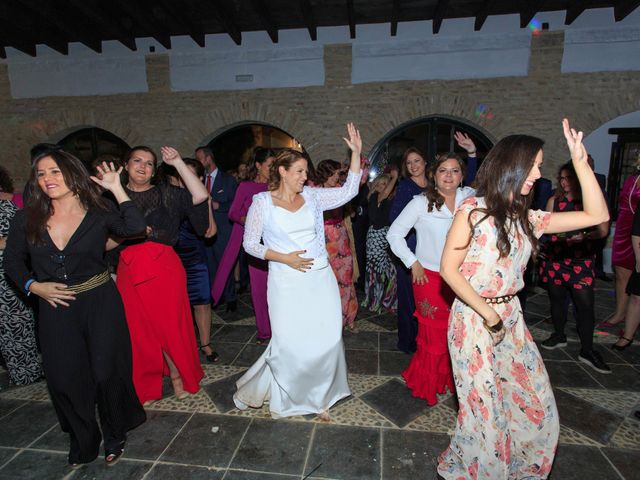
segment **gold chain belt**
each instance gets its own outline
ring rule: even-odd
[[[68,290],[76,294],[84,292],[95,288],[105,284],[111,279],[110,275],[108,271],[105,271],[101,273],[91,277],[87,280],[78,284],[74,285],[68,287]]]
[[[483,297],[486,303],[491,304],[501,304],[510,302],[516,295],[506,295],[504,296],[487,298],[489,297]]]

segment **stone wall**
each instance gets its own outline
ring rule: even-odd
[[[33,99],[11,99],[6,65],[0,64],[0,139],[4,148],[2,163],[11,170],[19,186],[27,177],[29,147],[37,142],[58,140],[73,130],[87,126],[94,126],[113,132],[131,145],[144,143],[156,148],[164,144],[174,145],[186,154],[232,125],[244,122],[260,121],[277,126],[295,137],[315,159],[344,157],[345,148],[342,139],[345,122],[354,120],[361,129],[366,152],[390,130],[405,122],[424,116],[436,114],[451,116],[473,124],[494,140],[511,133],[528,133],[546,139],[544,174],[553,177],[557,166],[568,158],[560,123],[563,116],[568,116],[576,127],[587,133],[613,118],[640,109],[640,71],[561,74],[564,32],[548,32],[532,38],[529,76],[470,80],[420,81],[351,84],[351,44],[324,45],[325,85],[318,87],[288,88],[238,91],[171,92],[168,54],[149,54],[146,58],[149,93],[83,97],[53,97]],[[480,102],[494,113],[491,119],[475,117],[475,109]]]

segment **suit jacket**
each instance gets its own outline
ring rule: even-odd
[[[237,182],[233,177],[219,170],[218,170],[210,192],[212,200],[219,203],[219,208],[213,211],[214,220],[216,221],[218,232],[218,236],[226,242],[231,233],[232,225],[228,217],[229,210],[234,198],[237,187]]]
[[[533,197],[531,208],[535,210],[546,210],[546,207],[548,200],[553,194],[552,182],[545,178],[539,178],[536,182],[534,186]]]

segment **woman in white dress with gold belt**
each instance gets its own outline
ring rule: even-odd
[[[255,195],[246,220],[243,246],[250,255],[269,261],[267,296],[273,336],[264,353],[237,383],[238,390],[234,395],[234,402],[239,409],[260,408],[267,400],[273,418],[316,413],[324,420],[329,420],[328,409],[339,400],[350,395],[342,337],[342,311],[337,281],[328,263],[324,234],[323,211],[339,207],[357,195],[360,182],[360,156],[362,145],[360,134],[353,124],[347,124],[349,139],[345,139],[352,152],[349,174],[343,186],[338,188],[313,188],[304,186],[307,176],[307,160],[296,150],[284,150],[277,157],[271,168],[269,191]]]

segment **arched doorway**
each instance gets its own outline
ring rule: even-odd
[[[607,191],[612,220],[615,220],[617,216],[619,193],[626,178],[630,175],[635,174],[640,156],[640,111],[636,111],[618,117],[607,122],[591,132],[584,140],[585,147],[594,159],[595,171],[607,175]]]
[[[57,142],[64,150],[76,156],[89,168],[91,164],[98,156],[107,154],[112,155],[121,160],[130,147],[127,143],[117,136],[105,130],[95,127],[86,127],[75,131],[67,135]]]
[[[247,122],[232,126],[214,137],[207,145],[211,148],[216,159],[216,163],[223,171],[232,172],[236,170],[241,163],[247,163],[251,155],[253,148],[259,146],[276,150],[284,148],[293,148],[306,153],[301,144],[290,134],[279,128],[269,124],[254,122]]]
[[[389,165],[393,164],[399,166],[404,152],[408,147],[415,147],[424,152],[428,163],[432,162],[438,154],[452,151],[462,153],[466,152],[457,145],[453,134],[458,131],[468,134],[476,145],[479,164],[486,154],[493,147],[493,142],[482,132],[478,128],[459,119],[438,115],[436,115],[416,119],[401,125],[386,134],[372,149],[370,155],[372,177]]]

